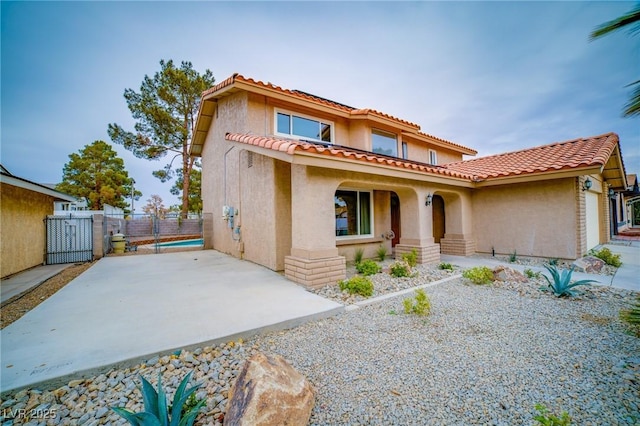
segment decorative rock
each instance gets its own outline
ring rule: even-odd
[[[84,380],[73,380],[69,382],[69,386],[70,388],[74,388],[82,384],[83,381],[84,383]]]
[[[518,271],[502,265],[496,267],[493,271],[494,279],[500,281],[511,281],[523,283],[529,281],[523,274]]]
[[[282,356],[257,353],[248,359],[237,378],[230,391],[225,418],[225,425],[297,425],[304,426],[308,424],[314,404],[316,391],[308,380],[291,366]]]
[[[575,267],[575,271],[589,273],[599,273],[603,269],[606,264],[603,260],[593,256],[585,256],[585,257],[578,259],[571,264]]]

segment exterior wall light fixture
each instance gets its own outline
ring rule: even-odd
[[[584,191],[589,190],[592,186],[592,182],[589,177],[587,177],[583,184],[583,186],[582,190]]]
[[[425,204],[426,206],[430,206],[432,201],[432,196],[429,192],[429,194],[427,194]]]
[[[612,199],[616,197],[616,195],[613,189],[611,187],[608,192],[609,198],[613,198]]]

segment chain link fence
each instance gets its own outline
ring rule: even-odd
[[[109,247],[108,252],[113,252],[112,237],[117,234],[124,234],[126,243],[126,252],[160,253],[168,251],[201,249],[203,245],[203,216],[192,216],[188,218],[174,217],[162,217],[146,214],[134,214],[125,218],[106,215],[104,222],[104,247]]]

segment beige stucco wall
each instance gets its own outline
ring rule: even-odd
[[[463,157],[462,154],[433,145],[428,144],[422,141],[417,141],[405,136],[404,141],[408,143],[408,156],[410,160],[426,163],[430,163],[430,156],[429,151],[431,150],[436,151],[437,159],[437,164],[441,165],[453,162],[461,161]]]
[[[46,247],[46,240],[44,219],[48,215],[53,214],[53,197],[3,183],[1,187],[0,210],[0,276],[5,277],[38,265],[43,264]]]
[[[222,220],[222,206],[226,204],[235,207],[239,204],[238,180],[239,166],[239,149],[225,141],[224,137],[226,132],[250,132],[248,124],[247,95],[245,91],[224,98],[218,102],[212,121],[212,125],[208,133],[202,152],[203,173],[202,184],[203,212],[213,216],[211,233],[214,249],[240,257],[241,244],[235,241],[226,221]],[[241,216],[244,211],[239,211]]]
[[[545,181],[481,188],[475,191],[472,198],[474,234],[477,238],[477,248],[479,252],[490,253],[492,249],[501,254],[510,254],[515,251],[518,255],[552,258],[573,259],[579,257],[576,245],[577,238],[577,210],[575,178],[566,178],[552,181]]]
[[[264,97],[241,92],[219,100],[202,154],[203,167],[206,171],[202,184],[203,212],[212,214],[212,245],[214,249],[261,264],[274,270],[282,270],[284,266],[284,256],[288,254],[291,246],[290,179],[290,165],[286,163],[255,153],[251,154],[241,146],[230,143],[223,138],[226,132],[261,134],[273,131],[273,106],[268,105]],[[233,229],[229,227],[229,221],[222,219],[222,209],[224,205],[232,207],[238,213],[234,218]]]

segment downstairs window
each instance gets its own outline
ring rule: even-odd
[[[336,237],[361,236],[372,236],[372,195],[371,191],[337,190],[334,197],[336,233]]]

